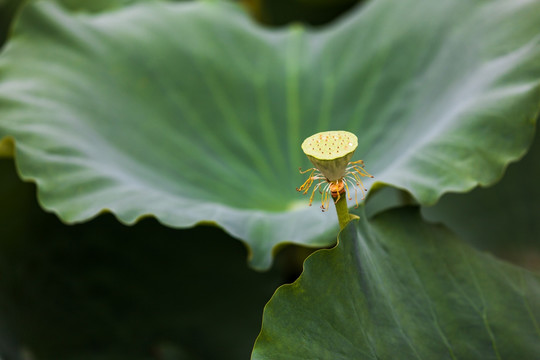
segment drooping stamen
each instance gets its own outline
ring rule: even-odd
[[[362,181],[360,176],[356,173],[358,172],[352,172],[348,174],[351,175],[352,175],[356,181],[356,182],[359,187],[361,184],[361,188],[366,191],[368,191],[367,190],[364,185]]]
[[[373,175],[369,174],[363,167],[355,166],[353,166],[353,169],[361,175],[361,176],[373,178]]]
[[[348,175],[345,179],[346,181],[351,183],[351,187],[353,187],[355,192],[355,206],[357,209],[359,205],[358,202],[358,198],[357,193],[358,195],[358,186],[354,186],[357,185],[357,182]],[[365,199],[364,198],[364,195],[362,187],[361,189],[362,193],[362,197],[361,200]],[[352,200],[351,198],[348,200]]]
[[[349,200],[353,200],[352,199],[350,195],[349,187],[348,187],[346,179],[344,177],[343,182],[346,189],[346,195]]]
[[[312,176],[313,174],[316,170],[315,168],[312,168],[305,171],[302,171],[301,168],[299,170],[301,174],[304,174],[310,171],[312,171],[311,172],[307,179],[300,187],[296,188],[297,191],[301,191],[309,189],[313,182]]]
[[[355,190],[356,192],[359,188],[362,194],[361,200],[363,200],[365,197],[365,191],[367,191],[362,182],[357,175],[350,173],[347,177],[349,181],[350,181],[357,186],[355,186]]]
[[[325,184],[323,183],[325,182],[321,181],[316,185],[315,185],[312,191],[309,201],[309,206],[312,206],[312,202],[315,194],[315,192],[319,187],[320,189],[321,184]]]

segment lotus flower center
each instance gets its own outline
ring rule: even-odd
[[[354,151],[358,145],[357,138],[354,134],[346,131],[327,131],[318,133],[307,138],[302,145],[302,149],[306,155],[323,160],[330,160],[342,157]]]

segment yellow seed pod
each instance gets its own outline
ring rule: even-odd
[[[347,166],[355,151],[358,145],[358,138],[353,134],[346,131],[325,131],[313,135],[304,140],[301,147],[303,151],[315,167],[330,181],[335,181],[343,178],[346,172]]]

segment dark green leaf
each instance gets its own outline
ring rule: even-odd
[[[257,360],[310,359],[401,359],[484,359],[536,359],[540,353],[540,277],[527,271],[507,264],[470,248],[443,227],[423,223],[416,208],[402,208],[382,213],[369,223],[364,220],[353,221],[341,232],[338,246],[334,249],[318,251],[306,260],[304,272],[294,284],[280,287],[265,308],[262,331],[257,340],[252,357]]]

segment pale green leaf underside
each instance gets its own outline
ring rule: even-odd
[[[42,206],[57,213],[66,222],[82,222],[104,210],[113,211],[122,222],[132,223],[145,214],[154,216],[170,227],[188,227],[202,221],[215,222],[251,247],[254,267],[268,267],[273,246],[288,241],[316,246],[329,245],[338,226],[335,216],[307,206],[307,198],[294,191],[303,181],[296,168],[310,165],[300,149],[303,139],[319,131],[338,129],[356,133],[360,142],[354,158],[366,160],[366,168],[380,182],[408,190],[423,204],[433,203],[445,191],[462,191],[495,181],[509,161],[523,154],[532,136],[533,123],[539,102],[540,2],[476,1],[376,0],[329,27],[315,31],[296,26],[274,31],[255,26],[240,9],[218,2],[171,4],[151,3],[135,5],[115,12],[91,15],[69,14],[46,1],[26,7],[0,60],[0,137],[15,137],[18,168],[23,177],[37,181]]]
[[[376,359],[439,359],[493,360],[534,359],[540,354],[540,277],[527,271],[504,263],[488,255],[482,254],[465,245],[443,227],[424,223],[415,208],[402,208],[381,214],[370,223],[361,220],[352,222],[341,232],[338,246],[330,250],[319,251],[306,260],[303,274],[295,283],[280,287],[265,308],[262,329],[252,355],[253,360],[317,359],[321,360]]]

